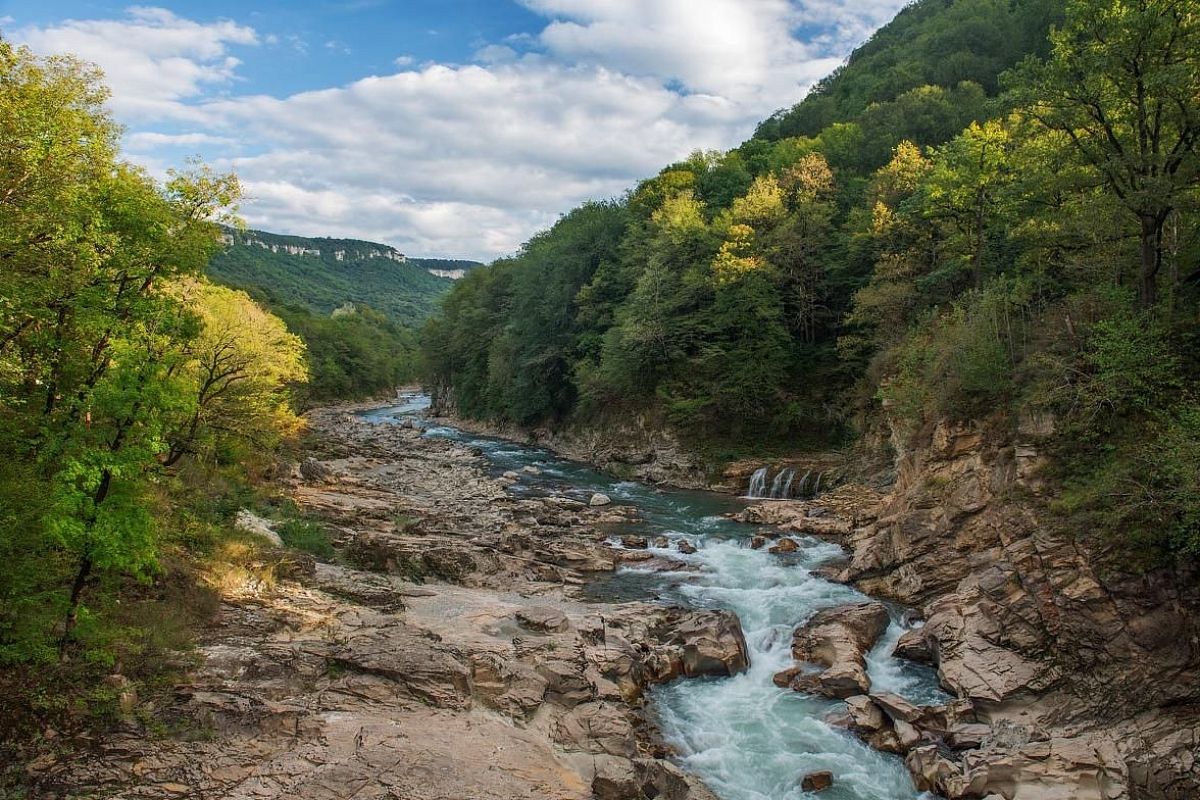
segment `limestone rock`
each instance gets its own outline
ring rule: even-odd
[[[259,537],[276,547],[283,547],[283,541],[275,531],[271,522],[255,514],[247,509],[238,510],[233,524],[237,529]]]
[[[613,502],[609,496],[602,493],[593,493],[589,501],[589,506],[596,507],[607,506]]]
[[[870,686],[865,660],[867,654],[890,622],[887,612],[883,605],[874,602],[822,610],[794,633],[792,649],[796,661],[812,663],[824,667],[822,672],[811,674],[799,669],[782,673],[787,676],[787,683],[798,691],[809,691],[831,697],[842,698],[865,694]]]
[[[784,537],[779,540],[776,544],[769,548],[769,552],[778,554],[795,552],[799,549],[796,541],[790,538]]]

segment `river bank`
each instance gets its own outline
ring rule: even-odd
[[[1020,727],[1023,697],[1010,698],[1004,718],[961,678],[940,610],[927,608],[924,628],[906,627],[902,607],[879,605],[846,584],[871,575],[855,543],[883,521],[888,497],[847,487],[814,502],[752,505],[716,495],[662,490],[605,476],[544,451],[420,421],[420,401],[382,407],[370,404],[312,411],[305,456],[280,487],[298,506],[327,525],[339,556],[330,564],[289,556],[291,568],[272,582],[231,587],[198,650],[198,666],[160,707],[139,710],[94,748],[34,765],[40,797],[166,797],[463,798],[639,798],[781,800],[811,797],[825,777],[834,781],[820,796],[837,800],[895,800],[918,797],[914,784],[962,797],[1136,797],[1115,769],[1122,752],[1085,749],[1099,740],[1056,735],[1060,729]],[[1163,716],[1156,751],[1177,759],[1187,732]],[[877,579],[879,594],[901,600],[896,585]],[[891,652],[936,663],[941,675]],[[967,700],[949,702],[938,680]],[[855,558],[841,562],[841,546],[850,543]]]

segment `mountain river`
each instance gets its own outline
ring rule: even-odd
[[[652,709],[666,738],[678,751],[680,766],[700,776],[722,800],[797,800],[816,797],[800,790],[800,777],[813,771],[832,770],[835,786],[819,794],[822,800],[915,800],[921,798],[900,758],[872,750],[853,735],[824,721],[839,702],[775,687],[772,675],[794,665],[790,650],[792,630],[821,608],[863,601],[866,597],[852,588],[825,580],[812,573],[814,567],[842,555],[839,546],[812,538],[795,537],[801,546],[795,554],[779,555],[748,547],[757,528],[727,519],[724,514],[744,507],[748,500],[711,493],[658,488],[637,482],[617,481],[581,464],[565,461],[546,450],[427,423],[422,415],[430,403],[423,395],[403,396],[396,405],[363,413],[364,418],[384,425],[409,418],[429,436],[454,440],[481,450],[496,475],[511,470],[521,473],[513,493],[553,494],[587,501],[595,491],[609,495],[615,503],[637,507],[641,517],[639,535],[668,538],[668,548],[650,550],[702,567],[700,572],[651,573],[627,567],[586,587],[589,599],[599,601],[649,600],[701,608],[726,608],[739,614],[751,658],[751,669],[732,678],[680,680],[652,692]],[[892,691],[922,705],[945,701],[932,670],[893,658],[889,653],[903,630],[899,622],[902,609],[893,608],[893,622],[868,659],[873,691]],[[679,539],[688,539],[698,550],[689,556],[674,548]],[[537,475],[521,472],[527,466],[537,467]]]

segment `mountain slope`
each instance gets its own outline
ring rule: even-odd
[[[211,261],[207,271],[210,279],[245,290],[272,307],[299,307],[324,316],[348,303],[372,307],[394,321],[409,325],[420,322],[433,311],[435,303],[452,285],[451,278],[432,273],[432,269],[453,273],[476,266],[475,262],[410,259],[389,246],[359,240],[287,236],[252,230],[227,232],[228,247]]]
[[[1062,20],[1063,0],[920,0],[905,8],[852,54],[845,64],[819,83],[799,104],[779,111],[759,125],[754,138],[772,140],[795,136],[816,136],[833,123],[857,121],[873,104],[891,104],[907,93],[928,85],[952,91],[965,81],[979,86],[988,97],[997,94],[1000,74],[1030,54],[1045,55],[1048,50],[1047,29]]]

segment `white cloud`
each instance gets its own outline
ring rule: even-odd
[[[131,123],[194,115],[182,101],[203,96],[213,87],[233,81],[239,60],[230,54],[229,45],[257,45],[258,37],[254,29],[226,20],[204,24],[181,18],[162,8],[135,6],[127,9],[126,18],[118,20],[68,20],[55,26],[19,28],[12,36],[15,40],[43,53],[70,53],[102,67],[113,93],[112,108],[122,120]]]
[[[76,21],[20,31],[19,38],[43,52],[72,51],[105,67],[114,91],[113,111],[133,126],[166,128],[171,134],[136,129],[126,140],[135,158],[155,170],[182,148],[194,148],[219,166],[236,168],[252,198],[242,208],[250,224],[283,232],[353,236],[388,242],[412,254],[489,258],[514,250],[534,232],[583,199],[611,197],[694,149],[737,145],[767,113],[797,101],[806,87],[830,71],[860,40],[904,3],[900,0],[520,0],[548,19],[543,31],[480,45],[473,65],[420,63],[403,54],[393,61],[397,72],[285,97],[237,94],[235,47],[278,40],[233,22],[197,23],[160,9],[134,8],[122,20]]]

